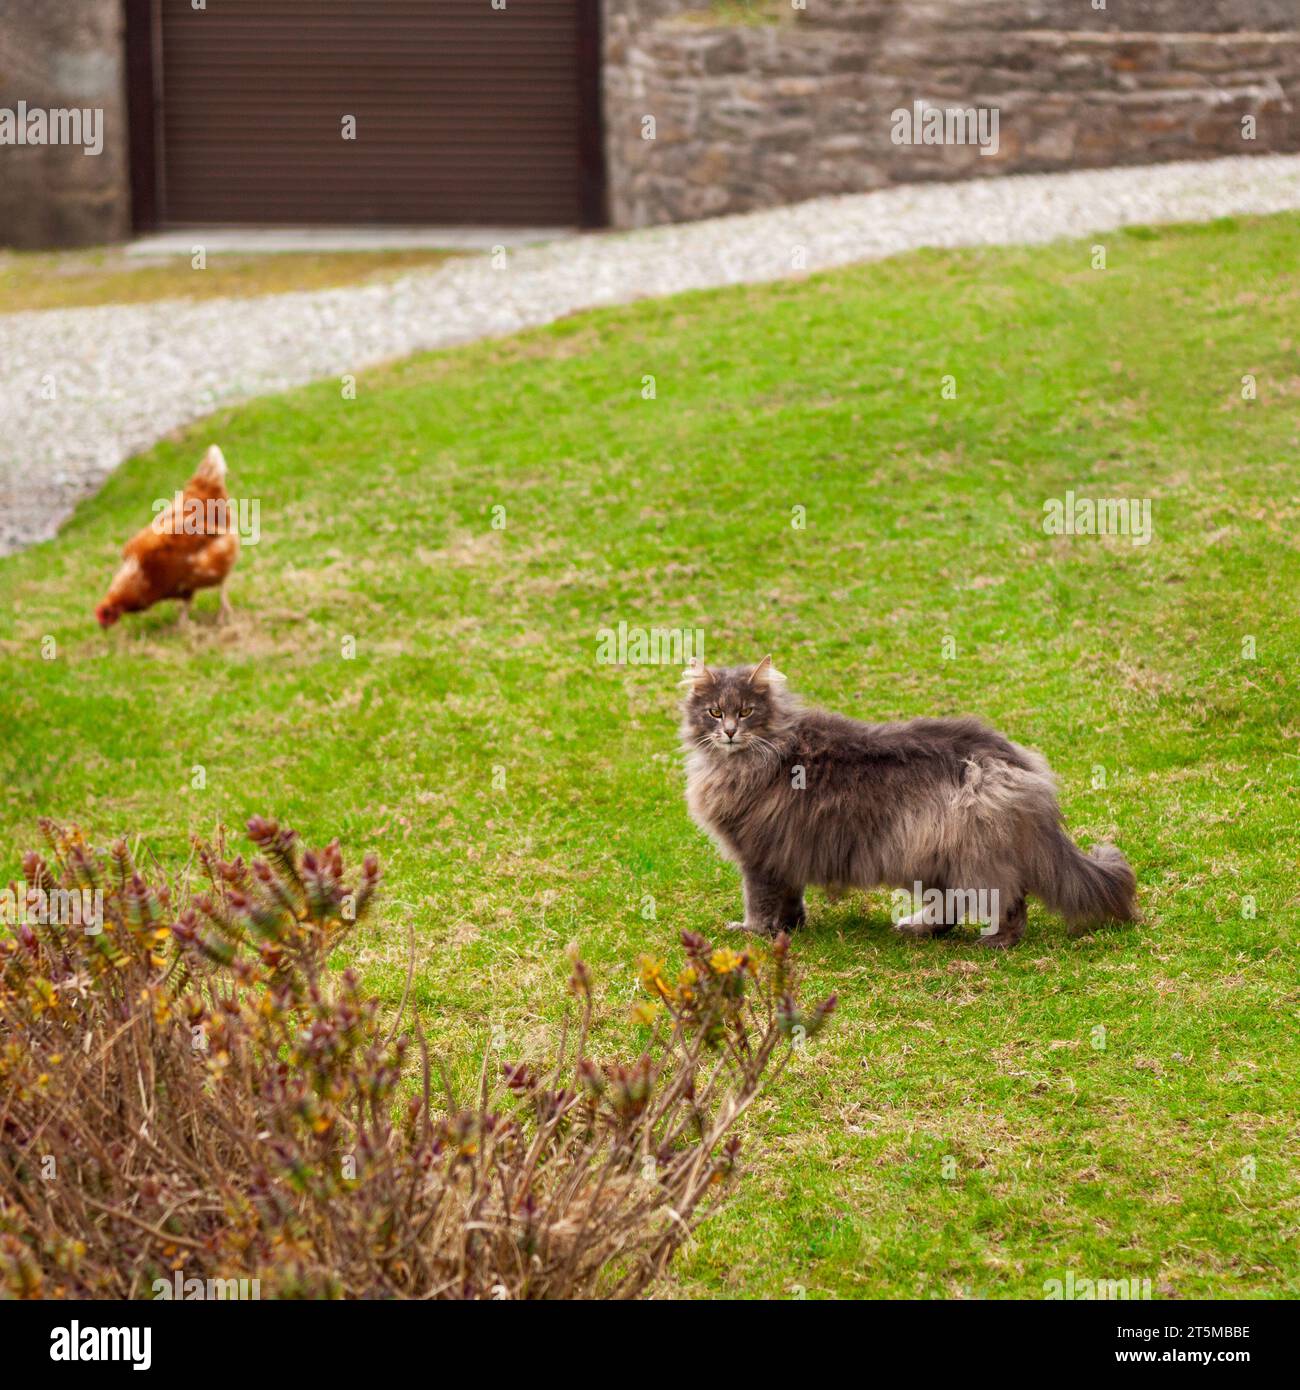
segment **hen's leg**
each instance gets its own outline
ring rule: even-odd
[[[180,606],[177,621],[177,627],[183,629],[188,627],[190,623],[190,606],[192,602],[192,596],[180,599]]]
[[[220,605],[218,619],[219,623],[225,623],[233,620],[233,610],[226,592],[225,583],[219,585]]]

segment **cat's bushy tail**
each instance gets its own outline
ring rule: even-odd
[[[1086,855],[1063,831],[1058,830],[1048,854],[1046,880],[1039,893],[1049,907],[1061,914],[1072,927],[1084,927],[1109,922],[1129,922],[1136,918],[1136,880],[1132,869],[1120,850],[1110,845],[1099,845]]]

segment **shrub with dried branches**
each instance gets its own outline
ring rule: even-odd
[[[637,1011],[652,1040],[634,1061],[602,1061],[589,1053],[594,994],[588,966],[570,949],[577,1014],[547,1067],[515,1061],[483,1079],[471,1104],[459,1103],[444,1082],[436,1086],[420,1025],[388,1017],[351,970],[330,970],[328,958],[372,907],[380,875],[373,855],[350,883],[337,844],[303,853],[294,832],[256,817],[247,828],[258,853],[249,863],[196,840],[202,892],[150,880],[120,841],[101,854],[75,829],[41,823],[50,850],[23,857],[24,884],[8,892],[18,918],[0,938],[0,1293],[21,1297],[148,1297],[244,1278],[264,1297],[523,1298],[635,1297],[656,1280],[737,1167],[736,1120],[833,1010],[834,997],[804,1014],[795,1000],[786,938],[761,951],[714,950],[698,935],[683,934],[684,965],[670,981],[663,960],[641,959],[647,998]],[[99,927],[60,924],[42,909],[62,891],[102,894]]]

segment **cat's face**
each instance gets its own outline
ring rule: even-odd
[[[688,744],[728,757],[751,748],[768,746],[776,725],[781,722],[781,678],[772,670],[769,656],[755,667],[703,669],[698,673],[687,673],[688,692],[684,706],[684,735]]]

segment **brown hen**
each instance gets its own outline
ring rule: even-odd
[[[194,592],[202,588],[219,587],[221,596],[219,620],[229,619],[232,611],[224,586],[241,550],[234,509],[225,486],[227,467],[220,448],[211,446],[181,497],[166,504],[150,524],[135,535],[124,548],[124,561],[94,614],[102,627],[110,627],[123,613],[144,611],[162,600],[175,599],[184,605],[181,616],[185,621]]]

